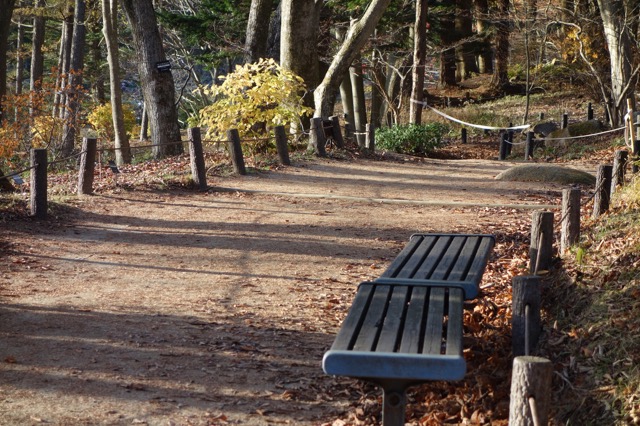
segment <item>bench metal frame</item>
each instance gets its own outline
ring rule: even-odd
[[[495,242],[492,235],[445,234],[416,234],[377,281],[361,283],[349,312],[342,325],[330,350],[324,354],[323,369],[327,374],[349,376],[373,382],[383,388],[383,425],[388,426],[404,425],[407,387],[431,380],[461,380],[466,372],[466,363],[462,355],[463,309],[464,300],[474,299],[478,294],[478,286]]]

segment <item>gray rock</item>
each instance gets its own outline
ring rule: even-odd
[[[506,170],[495,177],[495,180],[529,182],[548,182],[564,184],[576,184],[595,185],[596,177],[586,172],[563,166],[540,164],[528,164],[526,165],[519,165]]]

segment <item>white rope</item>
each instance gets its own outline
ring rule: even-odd
[[[577,136],[571,136],[555,138],[542,138],[546,141],[562,140],[575,139],[591,137],[598,136],[619,131],[625,129],[625,126],[614,129],[605,131],[604,131],[597,133],[585,135]]]
[[[436,113],[447,119],[458,123],[467,126],[481,129],[486,130],[523,130],[528,128],[532,125],[529,124],[511,127],[498,127],[479,125],[470,123],[457,119],[442,112],[432,107],[425,102],[418,101],[411,98],[411,102],[421,105],[430,109]]]

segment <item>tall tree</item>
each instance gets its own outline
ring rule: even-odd
[[[60,47],[58,61],[56,84],[56,92],[54,100],[54,106],[53,113],[54,117],[64,117],[64,108],[60,107],[66,103],[65,89],[66,90],[69,69],[70,63],[73,31],[74,19],[73,20],[74,13],[73,6],[71,3],[63,8],[63,14],[62,29],[60,39]]]
[[[45,22],[44,9],[46,5],[45,0],[37,0],[35,4],[32,35],[32,49],[30,69],[30,89],[32,93],[38,91],[41,87],[44,70],[44,58],[42,50],[45,38]],[[30,115],[35,115],[32,106],[30,109]]]
[[[372,0],[365,11],[361,18],[351,25],[343,43],[340,47],[323,79],[314,92],[315,112],[316,116],[326,117],[332,114],[332,109],[339,86],[343,79],[350,65],[360,52],[375,28],[385,11],[391,0]]]
[[[611,82],[611,92],[608,104],[610,109],[610,117],[613,125],[618,125],[623,117],[626,104],[626,98],[631,98],[635,103],[634,94],[635,87],[638,79],[638,68],[633,69],[636,62],[634,55],[634,45],[629,25],[632,18],[637,19],[637,12],[632,12],[631,2],[637,6],[637,1],[619,0],[598,0],[604,31],[609,53],[611,70],[610,76]]]
[[[497,16],[496,31],[494,40],[495,46],[495,67],[492,82],[492,86],[497,90],[503,90],[508,83],[509,40],[510,33],[508,16],[509,8],[509,0],[497,0]]]
[[[154,156],[159,158],[180,153],[184,150],[180,142],[180,132],[178,121],[177,108],[175,102],[175,85],[171,72],[158,69],[158,64],[167,60],[160,33],[152,0],[122,0],[124,10],[131,27],[136,51],[139,58],[138,66],[145,104],[147,108],[150,125]]]
[[[273,5],[273,0],[252,0],[247,25],[245,48],[245,62],[251,63],[256,62],[261,58],[266,56],[271,13]]]
[[[116,163],[119,165],[131,163],[131,152],[128,137],[125,129],[120,75],[120,66],[118,46],[117,14],[118,10],[118,0],[102,0],[103,32],[107,53],[107,58],[109,66],[110,94],[112,114],[112,118],[115,138],[114,143],[116,158]]]
[[[421,124],[421,119],[423,106],[422,103],[424,96],[424,89],[426,54],[427,11],[428,7],[427,0],[416,0],[415,9],[414,38],[414,48],[413,53],[414,57],[413,82],[410,106],[410,123],[417,124]]]
[[[323,0],[281,0],[281,28],[280,51],[280,63],[283,68],[290,70],[302,77],[307,87],[310,91],[314,89],[318,83],[319,75],[319,61],[317,47],[320,13],[323,4]],[[309,98],[307,105],[313,104]]]
[[[9,42],[8,40],[10,29],[11,20],[15,4],[15,0],[0,0],[0,9],[2,12],[0,15],[0,124],[3,119],[3,111],[2,107],[3,99],[7,91],[7,63],[9,47]]]
[[[490,45],[489,36],[489,29],[490,27],[488,9],[488,0],[474,0],[476,24],[476,31],[480,39],[477,44],[478,49],[477,53],[478,71],[484,74],[491,74],[493,71],[493,51]]]
[[[75,145],[76,131],[78,123],[78,116],[80,109],[84,64],[84,56],[86,44],[86,27],[85,23],[86,15],[86,0],[75,0],[74,17],[74,23],[71,47],[69,74],[67,78],[68,84],[63,131],[62,156],[71,155]]]

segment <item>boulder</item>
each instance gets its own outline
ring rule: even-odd
[[[586,172],[563,166],[543,164],[527,164],[513,167],[502,172],[495,177],[495,180],[529,182],[546,182],[557,183],[566,185],[573,184],[595,185],[596,177]]]

